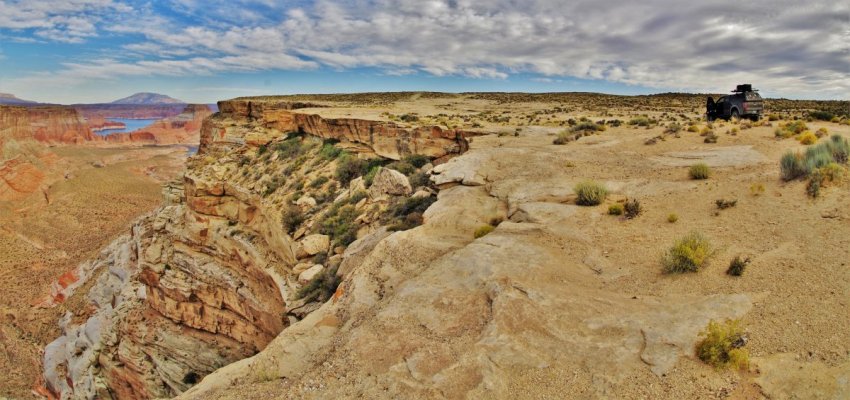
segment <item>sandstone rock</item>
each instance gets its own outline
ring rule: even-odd
[[[330,237],[326,235],[318,234],[312,234],[314,235],[309,235],[302,239],[300,243],[302,248],[305,253],[311,256],[323,251],[327,251],[329,249],[330,241]]]
[[[324,266],[320,264],[316,264],[306,270],[302,272],[298,275],[298,279],[300,283],[305,284],[311,280],[324,270]]]
[[[366,191],[365,182],[363,178],[364,177],[358,177],[350,182],[349,186],[349,190],[352,194],[353,193],[360,191]]]
[[[410,197],[417,198],[426,198],[431,196],[431,193],[427,190],[419,190]]]
[[[298,206],[303,209],[311,209],[317,206],[317,201],[313,198],[309,196],[302,196],[295,202],[297,206]]]
[[[462,130],[445,130],[436,126],[412,128],[404,128],[390,122],[365,120],[349,118],[332,119],[324,118],[318,115],[300,113],[295,110],[310,107],[318,107],[315,104],[255,99],[250,100],[232,100],[219,102],[219,113],[205,120],[201,132],[199,153],[203,154],[214,146],[229,148],[246,144],[263,144],[282,136],[287,132],[299,131],[323,138],[340,140],[344,144],[357,144],[382,157],[398,160],[409,154],[421,154],[436,158],[459,154],[468,150],[468,143]]]
[[[369,196],[374,200],[379,200],[387,198],[387,196],[396,196],[409,195],[412,191],[408,178],[402,173],[392,169],[386,168],[380,168],[376,174],[369,190]]]
[[[292,272],[297,275],[313,266],[315,264],[309,263],[298,263],[293,267]]]

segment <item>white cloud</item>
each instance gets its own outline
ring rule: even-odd
[[[96,26],[104,17],[108,17],[116,13],[126,13],[132,11],[132,7],[109,0],[0,0],[0,29],[21,30],[33,29],[36,36],[49,40],[73,43],[78,43],[88,38],[95,36],[97,32]]]
[[[267,0],[172,0],[175,8],[189,19],[169,19],[142,7],[140,15],[105,28],[116,34],[139,33],[147,39],[124,48],[144,61],[103,60],[68,64],[52,78],[68,81],[126,76],[209,74],[227,71],[306,69],[326,66],[339,69],[373,67],[397,75],[419,72],[440,76],[456,75],[499,80],[516,73],[531,73],[554,82],[563,77],[594,79],[673,90],[719,91],[741,82],[752,82],[770,94],[823,97],[847,97],[850,90],[850,3],[821,0],[809,1],[804,8],[788,0],[685,2],[674,0],[624,1],[494,0],[485,2],[473,0],[316,0],[299,8],[283,9],[286,3]],[[98,19],[71,12],[75,7],[93,10],[120,6],[109,0],[62,0],[59,9],[67,13],[47,13],[42,6],[22,11],[21,3],[0,2],[0,11],[9,4],[18,4],[12,17],[0,15],[0,28],[24,25],[40,31],[44,37],[55,38],[54,29],[67,34],[67,40],[84,40],[96,33]]]

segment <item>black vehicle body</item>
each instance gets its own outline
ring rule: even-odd
[[[733,94],[719,97],[716,101],[711,97],[707,97],[706,112],[707,118],[710,122],[716,119],[747,118],[755,121],[761,118],[764,108],[763,100],[757,90],[753,90],[750,84],[737,85]]]

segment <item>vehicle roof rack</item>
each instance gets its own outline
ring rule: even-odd
[[[731,92],[737,93],[739,92],[758,91],[757,89],[753,89],[751,84],[741,84],[736,86],[736,89]]]

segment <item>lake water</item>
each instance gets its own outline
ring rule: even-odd
[[[96,132],[99,135],[103,136],[114,133],[132,132],[138,129],[146,127],[150,125],[159,120],[160,119],[134,119],[112,118],[107,118],[108,121],[121,122],[127,126],[123,129],[109,129]]]

